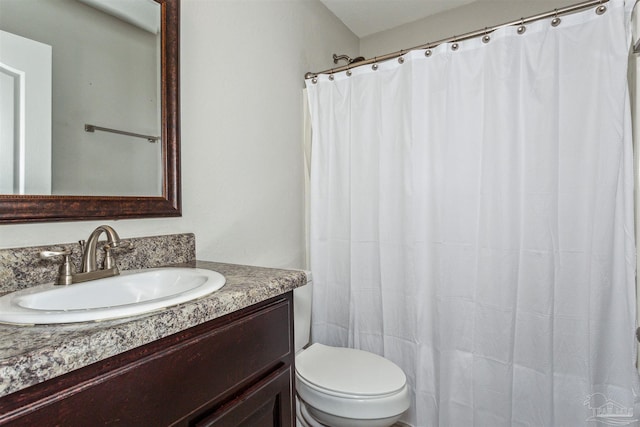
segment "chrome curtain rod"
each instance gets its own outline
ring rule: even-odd
[[[93,125],[89,124],[85,124],[85,132],[95,132],[96,130],[106,132],[114,133],[129,136],[146,139],[151,143],[154,143],[161,138],[159,137],[140,134],[124,131],[108,128]]]
[[[526,30],[525,24],[552,17],[558,19],[551,23],[555,26],[560,23],[558,16],[569,14],[596,6],[596,13],[600,15],[608,10],[604,4],[609,2],[609,0],[591,0],[568,6],[517,20],[479,30],[474,31],[409,48],[357,62],[357,65],[350,64],[318,72],[306,72],[305,79],[314,78],[321,74],[331,74],[351,69],[362,66],[400,57],[410,51],[426,49],[432,49],[441,44],[452,42],[458,42],[482,36],[486,37],[493,31],[503,28],[518,25],[518,33],[522,35]]]

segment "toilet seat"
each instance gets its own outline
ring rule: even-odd
[[[398,392],[406,383],[406,377],[403,371],[391,361],[372,353],[360,350],[348,348],[333,347],[315,343],[296,357],[296,373],[307,382],[324,393],[346,397],[352,397],[381,396]]]
[[[354,349],[332,347],[319,344],[314,344],[296,356],[296,386],[299,396],[311,407],[329,414],[349,418],[369,419],[384,418],[400,414],[409,408],[409,395],[404,372],[392,362],[372,353]]]

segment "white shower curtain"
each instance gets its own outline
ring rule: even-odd
[[[422,50],[405,54],[403,64],[396,60],[359,68],[307,82],[313,132],[311,183],[311,266],[314,276],[313,338],[315,342],[359,348],[381,354],[398,364],[406,372],[414,400],[404,420],[415,426],[576,426],[633,424],[640,416],[635,396],[638,379],[634,368],[635,342],[633,175],[626,73],[629,43],[628,19],[630,5],[621,0],[612,0],[603,16],[591,10],[563,17],[560,25],[553,28],[547,20],[528,25],[524,35],[509,27],[495,32],[487,44],[478,39],[461,42],[457,51],[450,44],[438,46],[429,57]]]

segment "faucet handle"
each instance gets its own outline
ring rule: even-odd
[[[65,258],[71,255],[72,251],[67,248],[62,249],[64,250],[54,251],[41,251],[39,255],[41,259],[45,259],[57,256],[64,256]]]
[[[104,254],[105,254],[103,267],[105,270],[114,269],[118,273],[119,271],[112,251],[122,249],[133,249],[133,244],[128,240],[118,240],[120,241],[108,243],[103,246]]]
[[[105,250],[107,246],[111,249],[129,249],[133,248],[133,243],[129,240],[120,240],[116,242],[111,242],[106,244],[105,248]]]
[[[55,251],[44,251],[40,252],[40,259],[46,259],[59,256],[63,256],[64,258],[63,264],[59,267],[59,275],[56,282],[57,285],[68,285],[72,283],[73,277],[75,273],[75,269],[69,258],[72,253],[71,249],[65,248],[63,250]]]
[[[105,255],[104,260],[104,265],[103,267],[105,270],[114,269],[114,267],[117,272],[118,270],[117,265],[111,251],[112,251],[112,246],[108,244],[103,247]]]

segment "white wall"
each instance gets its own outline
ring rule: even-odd
[[[577,0],[478,0],[478,1],[398,27],[362,38],[360,45],[360,55],[369,58],[409,48],[488,27],[501,24],[577,3]]]
[[[358,51],[358,39],[317,0],[181,0],[181,69],[183,218],[109,221],[123,237],[188,232],[196,233],[197,255],[198,259],[280,267],[304,267],[302,122],[303,73],[329,67],[332,52]],[[84,239],[99,222],[0,225],[0,248],[27,246]]]
[[[635,222],[636,226],[635,233],[636,242],[640,242],[640,174],[640,134],[638,131],[640,124],[640,106],[638,101],[639,96],[640,58],[637,54],[631,53],[630,57],[628,73],[628,78],[630,94],[630,100],[634,154],[634,171],[635,189],[634,193],[635,207]],[[638,16],[638,8],[633,10],[632,19],[633,43],[635,43],[640,35],[640,20]],[[640,283],[636,275],[636,303],[638,308],[640,308]],[[640,342],[637,353],[637,362],[636,366],[640,372]],[[636,251],[636,266],[640,266],[640,251]],[[640,325],[640,309],[636,311],[637,321],[636,325]]]

